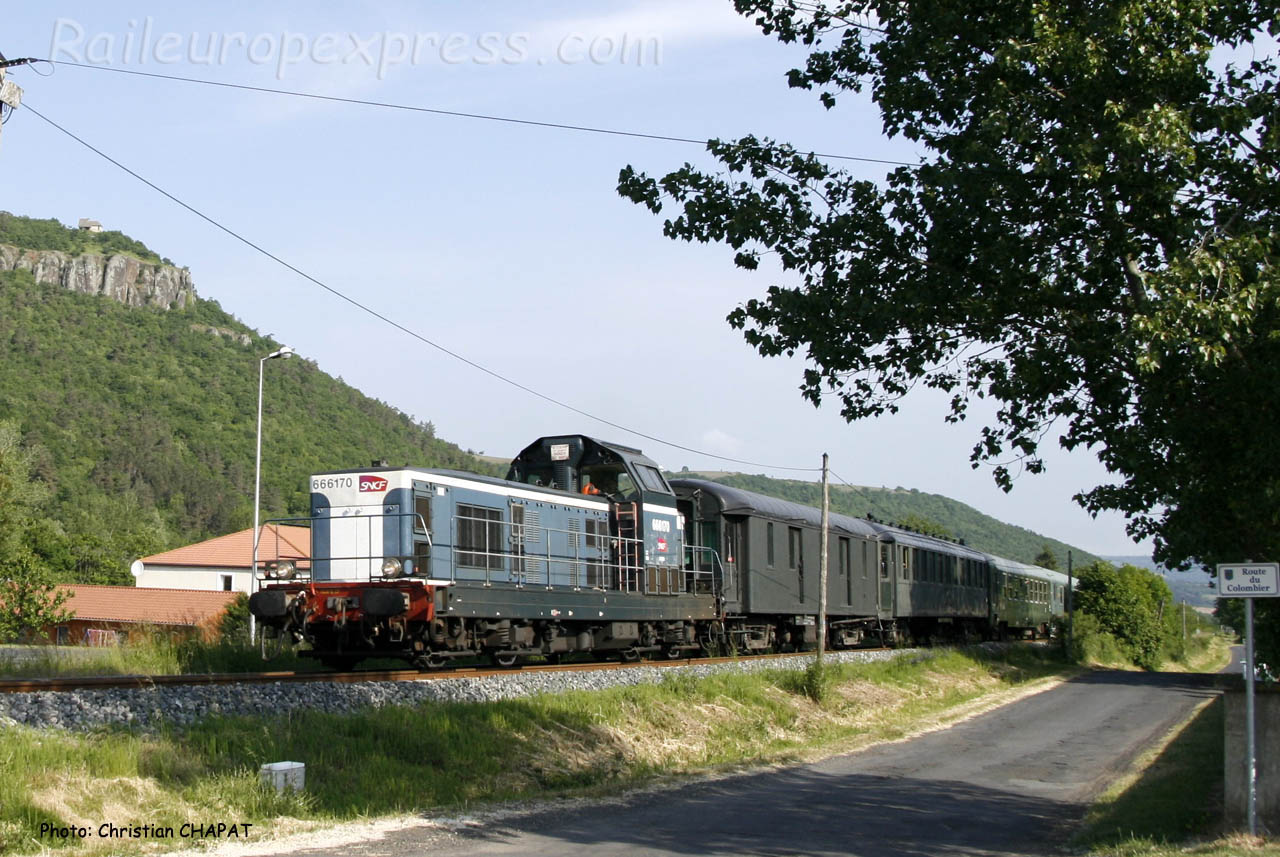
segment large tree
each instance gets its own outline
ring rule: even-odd
[[[1280,288],[1276,275],[1276,210],[1280,200],[1277,86],[1275,5],[1238,0],[930,0],[908,3],[735,0],[768,35],[809,46],[807,64],[788,73],[790,86],[812,90],[829,111],[852,93],[868,92],[879,109],[885,134],[900,140],[913,161],[872,182],[775,140],[751,137],[708,144],[722,168],[710,174],[689,165],[656,179],[627,166],[618,191],[657,212],[676,205],[664,232],[675,239],[726,242],[743,269],[768,264],[777,284],[731,312],[729,320],[764,355],[801,353],[808,358],[800,389],[815,405],[833,396],[849,421],[892,412],[907,391],[922,384],[952,394],[947,420],[962,420],[975,397],[994,401],[997,414],[979,430],[971,461],[993,464],[996,481],[1010,488],[1010,455],[1031,473],[1042,469],[1041,442],[1092,450],[1115,478],[1076,497],[1088,511],[1120,510],[1135,537],[1155,537],[1157,558],[1176,565],[1232,559],[1280,559],[1280,448],[1271,437],[1280,418]]]
[[[8,642],[43,630],[49,626],[66,620],[71,614],[62,607],[69,595],[56,589],[44,558],[33,553],[30,545],[40,546],[63,539],[61,532],[37,515],[41,506],[48,498],[50,487],[33,474],[38,454],[23,443],[17,424],[11,421],[0,421],[0,642]]]

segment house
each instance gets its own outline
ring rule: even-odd
[[[169,589],[140,589],[124,586],[68,584],[57,588],[70,596],[62,608],[74,614],[71,619],[50,629],[50,641],[60,644],[112,645],[129,637],[163,631],[212,636],[225,610],[236,599],[236,593]]]
[[[137,588],[164,588],[249,593],[253,550],[252,528],[143,558],[133,564],[132,570]],[[301,570],[309,567],[310,547],[310,529],[305,527],[268,524],[261,528],[258,553],[260,567],[269,562],[288,560],[295,562]]]
[[[78,228],[81,230],[95,233],[99,233],[103,231],[103,227],[99,221],[82,218],[78,222]]]

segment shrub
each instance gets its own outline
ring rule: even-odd
[[[1116,665],[1130,663],[1131,659],[1129,652],[1115,637],[1104,629],[1097,617],[1087,613],[1077,612],[1074,618],[1070,649],[1067,655],[1072,662],[1085,664]]]

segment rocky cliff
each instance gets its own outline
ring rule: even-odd
[[[124,254],[106,256],[90,254],[75,255],[53,250],[26,250],[12,245],[0,244],[0,271],[29,270],[37,282],[58,285],[81,293],[106,296],[130,306],[155,306],[165,308],[183,308],[196,299],[195,289],[188,269],[159,264],[150,264]]]

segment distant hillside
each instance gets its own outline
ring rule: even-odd
[[[35,452],[35,476],[55,489],[37,551],[63,578],[128,581],[127,564],[138,555],[251,526],[258,360],[280,346],[191,291],[189,301],[152,302],[143,291],[168,276],[158,254],[122,235],[120,239],[131,258],[153,261],[127,289],[132,307],[107,297],[76,293],[46,270],[44,283],[28,268],[0,271],[0,421],[16,422],[25,444]],[[307,359],[276,360],[268,367],[263,429],[262,494],[264,517],[308,513],[307,475],[324,470],[359,467],[375,459],[494,473],[499,469],[434,436],[434,429],[324,373]],[[0,244],[29,236],[42,252],[64,239],[71,250],[87,247],[78,232],[8,215],[0,216]]]
[[[1116,565],[1130,564],[1160,574],[1170,587],[1177,602],[1184,602],[1193,607],[1216,607],[1217,589],[1209,585],[1214,579],[1205,569],[1197,567],[1186,571],[1170,571],[1157,564],[1148,556],[1114,556],[1103,558]]]
[[[869,514],[880,520],[892,523],[914,520],[939,525],[951,535],[982,551],[1032,564],[1046,545],[1055,556],[1060,570],[1066,571],[1068,549],[1077,565],[1094,561],[1097,557],[1081,549],[1023,528],[1004,523],[967,505],[943,496],[911,490],[831,485],[831,509],[842,514],[864,518]],[[759,475],[688,471],[671,475],[697,477],[815,507],[821,507],[821,484],[811,482],[777,479]]]

